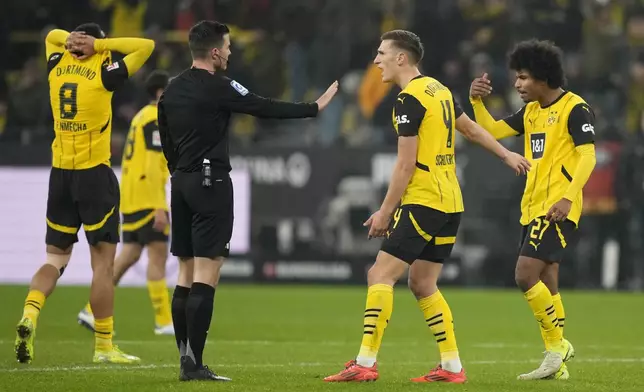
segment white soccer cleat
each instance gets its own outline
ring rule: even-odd
[[[540,366],[535,370],[529,373],[519,375],[517,378],[519,380],[537,380],[546,379],[551,377],[555,375],[563,365],[563,357],[561,353],[554,351],[545,351],[545,357]]]
[[[95,320],[93,315],[88,312],[84,309],[79,312],[79,313],[77,317],[78,324],[92,331],[93,332],[95,332],[94,323],[95,325]]]
[[[154,331],[155,335],[163,335],[174,336],[175,332],[173,324],[168,324],[170,325],[160,326],[156,326]]]

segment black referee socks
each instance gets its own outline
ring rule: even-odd
[[[203,366],[202,357],[208,332],[212,318],[214,303],[215,288],[206,284],[200,283],[193,283],[186,304],[186,308],[188,339],[187,350],[186,355],[191,356],[198,368]],[[177,333],[176,326],[175,333]],[[177,342],[179,338],[177,335]]]
[[[188,297],[190,292],[190,288],[181,286],[176,286],[173,295],[171,307],[173,323],[175,334],[176,343],[180,353],[180,357],[186,355],[187,339],[188,339],[186,315],[186,308]]]

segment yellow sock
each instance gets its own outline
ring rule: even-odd
[[[170,307],[169,296],[166,281],[166,279],[155,281],[148,281],[147,283],[149,294],[155,313],[155,322],[156,326],[164,326],[172,324],[172,319]]]
[[[30,290],[26,298],[23,311],[23,318],[27,318],[31,320],[35,328],[36,327],[38,318],[46,299],[45,294],[37,290]]]
[[[562,341],[562,331],[558,324],[558,317],[553,302],[553,298],[548,289],[542,281],[540,281],[524,294],[542,330],[542,334],[547,350],[556,345],[560,345]]]
[[[89,314],[91,315],[93,314],[90,303],[88,302],[85,306],[84,310]]]
[[[382,342],[382,339],[393,310],[393,287],[385,284],[377,284],[369,287],[367,295],[366,308],[364,315],[364,327],[363,338],[357,360],[360,365],[370,367],[375,363],[376,357]]]
[[[558,293],[556,295],[552,296],[553,302],[558,320],[559,327],[561,330],[562,338],[564,334],[565,315],[565,312],[564,307],[562,301],[561,295],[562,294]]]
[[[113,320],[113,317],[109,317],[104,319],[95,319],[95,325],[94,323],[95,333],[95,351],[111,351],[112,349]]]
[[[438,345],[441,357],[441,362],[457,359],[459,355],[454,330],[453,317],[449,306],[439,290],[437,292],[428,297],[423,298],[418,301],[420,307],[423,313],[426,322],[434,336]]]
[[[561,331],[563,337],[565,318],[565,313],[560,293],[557,294],[552,296],[554,308],[555,308],[555,314],[557,315],[558,325]],[[544,330],[540,327],[541,334],[545,345],[546,350],[550,350],[551,347],[546,337]]]

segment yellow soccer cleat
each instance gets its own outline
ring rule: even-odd
[[[15,353],[18,362],[30,364],[34,357],[34,346],[35,328],[31,320],[27,318],[23,318],[16,327],[17,334],[15,342]]]
[[[126,364],[134,364],[140,362],[140,358],[132,355],[127,354],[122,351],[114,344],[112,350],[106,351],[102,351],[96,350],[94,354],[93,361],[95,363],[103,363]]]
[[[553,379],[564,379],[563,371],[567,374],[567,368],[563,370],[564,364],[564,360],[570,359],[574,354],[574,349],[570,343],[570,342],[564,339],[561,345],[552,348],[545,352],[545,357],[539,368],[529,373],[519,375],[517,380],[530,380]],[[556,377],[559,372],[563,372],[559,377]]]
[[[568,380],[569,378],[569,373],[567,367],[565,363],[562,364],[562,365],[556,373],[550,376],[545,378],[544,380]]]

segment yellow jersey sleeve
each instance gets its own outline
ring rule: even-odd
[[[65,44],[68,37],[70,33],[64,30],[58,29],[54,29],[47,34],[45,42],[46,54],[47,59],[50,60],[52,54],[57,53],[61,53],[65,51]]]
[[[137,72],[147,60],[153,52],[155,45],[154,41],[152,40],[140,38],[107,38],[105,39],[96,39],[94,42],[94,48],[96,52],[114,51],[122,53],[126,55],[122,61],[125,65],[129,76],[130,76]]]
[[[501,139],[512,136],[520,135],[524,133],[524,129],[523,116],[525,112],[525,106],[515,113],[499,121],[495,120],[487,110],[481,98],[477,98],[469,97],[473,108],[476,122],[479,124],[497,139]]]

